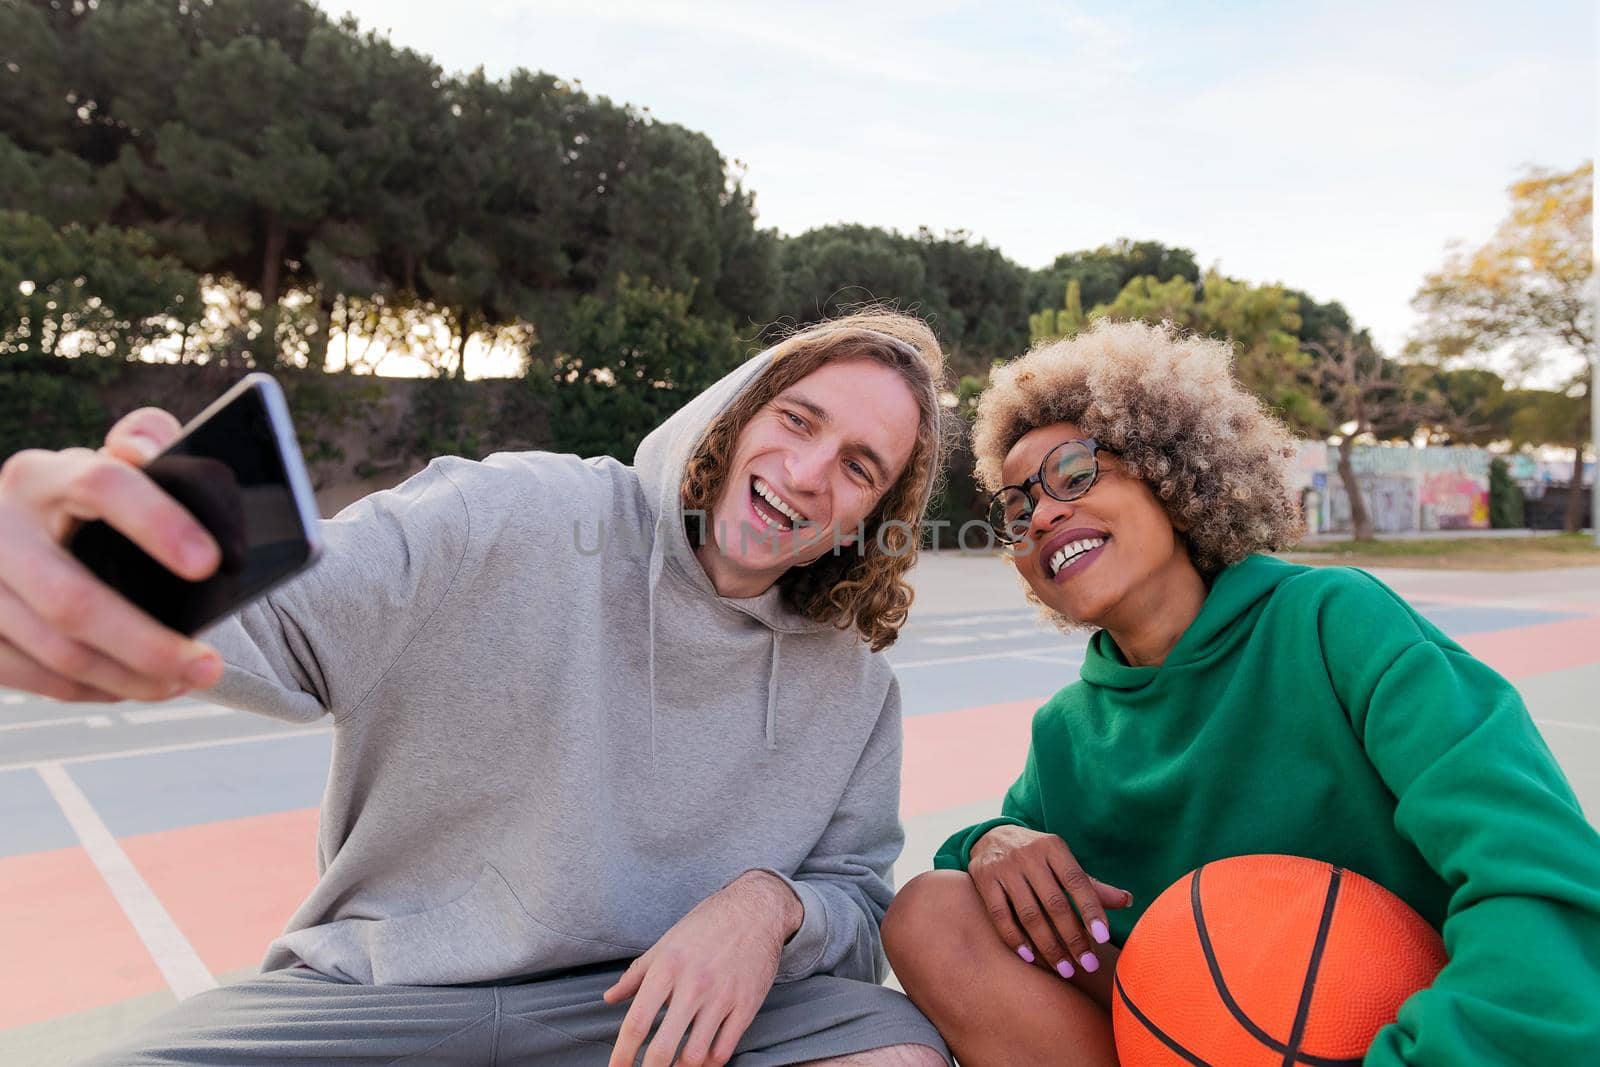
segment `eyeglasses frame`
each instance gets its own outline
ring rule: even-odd
[[[1080,499],[1090,491],[1098,481],[1101,471],[1098,457],[1100,450],[1110,451],[1093,438],[1067,439],[1052,447],[1042,458],[1037,472],[1022,483],[1000,487],[990,497],[986,515],[992,516],[1002,495],[1013,489],[1021,492],[1029,502],[1027,521],[1031,524],[1033,514],[1037,507],[1037,501],[1031,490],[1036,485],[1046,494],[1060,502],[1067,503]],[[1044,478],[1045,468],[1050,459],[1057,451],[1071,444],[1088,445],[1093,471],[1089,483],[1081,491],[1070,497],[1063,497],[1051,491]],[[1007,545],[1014,545],[1022,542],[1026,537],[1009,538],[992,520],[988,523],[1000,542]]]

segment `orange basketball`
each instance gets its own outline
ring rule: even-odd
[[[1394,1020],[1403,1001],[1432,982],[1447,959],[1441,938],[1413,909],[1375,882],[1321,861],[1282,855],[1248,855],[1209,863],[1176,882],[1156,899],[1131,932],[1116,967],[1113,1020],[1118,1057],[1123,1067],[1158,1065],[1215,1065],[1219,1067],[1357,1067],[1379,1029]]]

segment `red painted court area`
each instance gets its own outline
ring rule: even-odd
[[[8,961],[0,989],[0,1063],[63,1063],[94,1050],[183,995],[251,971],[314,882],[317,809],[331,734],[267,730],[239,712],[232,736],[53,759],[11,760],[6,746],[32,729],[40,708],[0,694],[0,957]],[[1075,678],[1083,643],[1049,631],[1019,638],[1031,615],[1023,611],[996,624],[992,615],[968,625],[954,612],[922,618],[895,653],[907,709],[903,810],[911,841],[901,872],[925,868],[932,857],[910,853],[961,824],[979,806],[993,811],[1022,764],[1033,711],[1051,692]],[[1534,609],[1473,602],[1460,596],[1437,596],[1422,607],[1469,649],[1523,687],[1560,679],[1566,704],[1528,703],[1570,774],[1579,765],[1600,780],[1600,713],[1586,712],[1600,678],[1600,601]],[[969,697],[986,691],[995,699],[980,704]],[[51,1059],[50,1049],[70,1050],[70,1057]]]

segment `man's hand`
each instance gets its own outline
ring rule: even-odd
[[[196,581],[216,571],[220,549],[206,529],[138,467],[180,435],[178,420],[157,409],[140,409],[116,424],[99,453],[77,448],[55,453],[34,450],[16,453],[0,467],[0,684],[67,701],[159,700],[215,683],[224,669],[219,655],[208,647],[161,625],[100,582],[62,544],[84,520],[103,519],[179,576]]]
[[[668,1010],[644,1057],[643,1067],[667,1067],[675,1063],[690,1067],[726,1064],[767,996],[776,976],[783,944],[801,927],[803,906],[790,888],[771,873],[751,870],[699,904],[638,959],[603,996],[609,1005],[636,998],[623,1022],[608,1067],[632,1067],[663,1004]],[[686,1034],[688,1039],[681,1056],[674,1058]]]

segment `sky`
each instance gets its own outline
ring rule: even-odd
[[[1415,325],[1410,301],[1427,272],[1440,266],[1452,242],[1481,243],[1507,210],[1506,186],[1531,165],[1569,169],[1594,155],[1597,113],[1595,5],[1567,0],[1349,3],[964,2],[791,3],[655,0],[317,0],[456,72],[482,67],[495,78],[521,66],[579,81],[584,89],[707,134],[727,159],[741,161],[763,225],[790,234],[841,221],[899,229],[966,230],[1029,268],[1127,236],[1189,248],[1203,264],[1256,283],[1280,282],[1343,305],[1394,355]]]

